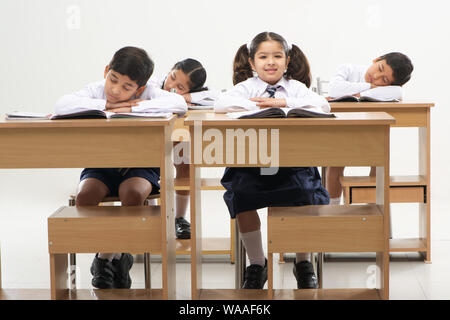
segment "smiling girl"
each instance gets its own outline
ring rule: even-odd
[[[324,112],[329,112],[330,108],[327,100],[308,89],[311,83],[310,67],[307,59],[298,46],[288,44],[284,38],[273,32],[264,32],[257,35],[249,44],[241,46],[235,56],[233,78],[234,88],[220,96],[215,106],[215,112],[227,112],[257,109],[267,107],[285,107],[302,108]],[[259,168],[227,168],[221,182],[225,189],[224,199],[232,218],[236,218],[243,243],[247,251],[250,263],[245,272],[243,289],[262,289],[267,278],[267,261],[263,252],[258,209],[270,206],[294,206],[328,204],[329,198],[327,191],[323,188],[317,167],[282,167],[273,175],[261,175]],[[294,272],[298,288],[317,288],[317,280],[310,259],[310,253],[298,253],[294,265]]]

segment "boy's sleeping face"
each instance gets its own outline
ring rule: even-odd
[[[391,67],[386,63],[386,60],[381,60],[375,59],[372,64],[368,69],[365,75],[365,81],[369,83],[373,86],[386,86],[390,85],[394,82],[393,71]]]
[[[107,67],[105,70],[104,76],[106,80],[105,85],[105,94],[108,102],[113,103],[117,103],[127,101],[134,97],[140,95],[137,92],[139,88],[138,84],[132,80],[126,75],[121,74]]]

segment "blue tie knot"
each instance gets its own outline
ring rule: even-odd
[[[274,98],[275,92],[282,86],[275,86],[269,85],[266,89],[266,90],[269,94],[269,98]]]

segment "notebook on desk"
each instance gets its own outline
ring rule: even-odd
[[[31,112],[14,111],[14,112],[5,114],[5,120],[48,120],[53,115],[49,114],[41,113]]]
[[[241,119],[264,118],[285,118],[289,117],[306,118],[332,118],[336,116],[332,113],[328,113],[300,108],[279,108],[274,107],[270,108],[267,108],[255,110],[239,112],[235,112],[227,113],[226,115],[231,118],[236,119]]]
[[[172,116],[172,113],[168,112],[168,113],[161,112],[143,113],[117,113],[99,110],[82,110],[76,112],[64,114],[55,114],[50,117],[51,120],[66,119],[97,119],[128,118],[168,118]]]
[[[330,102],[398,102],[401,100],[397,99],[385,99],[369,97],[366,96],[360,97],[349,95],[339,97],[335,98],[328,98],[327,100]]]

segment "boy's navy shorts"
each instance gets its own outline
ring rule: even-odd
[[[118,196],[118,192],[119,186],[122,182],[130,178],[135,177],[139,177],[143,178],[147,180],[151,183],[152,187],[151,194],[158,194],[160,187],[159,183],[160,177],[160,168],[90,168],[85,168],[81,173],[80,177],[80,181],[81,181],[87,178],[95,178],[103,182],[108,188],[110,192],[109,196],[116,197]]]

